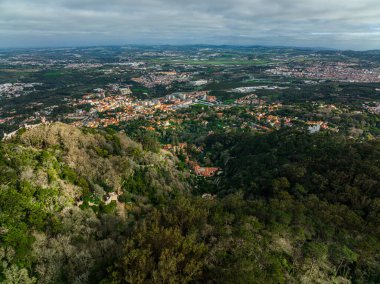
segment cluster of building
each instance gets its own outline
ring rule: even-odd
[[[188,146],[186,142],[184,143],[179,143],[176,145],[169,144],[163,145],[162,149],[163,148],[165,150],[170,151],[174,153],[179,153],[180,151],[184,151],[187,147]]]
[[[35,86],[42,85],[42,83],[7,83],[3,84],[0,84],[0,97],[2,97],[7,98],[7,99],[29,94],[34,91],[35,91]]]
[[[313,134],[318,132],[322,129],[328,129],[328,123],[323,121],[307,121],[306,124],[308,125],[308,129],[309,133]]]
[[[90,110],[86,111],[82,109],[78,109],[75,113],[66,114],[65,118],[71,120],[77,120],[73,123],[78,126],[97,127],[102,126],[117,125],[121,122],[143,117],[146,118],[152,117],[154,113],[158,111],[163,112],[169,112],[188,107],[194,104],[202,104],[211,106],[219,103],[215,96],[209,96],[208,91],[180,92],[174,93],[160,98],[141,100],[132,96],[132,91],[127,87],[121,87],[117,85],[108,85],[106,89],[100,88],[94,89],[93,92],[85,95],[79,100],[73,101],[73,107],[80,108],[90,104]]]
[[[254,92],[258,90],[281,90],[288,89],[288,87],[271,86],[263,85],[261,86],[253,86],[241,87],[235,88],[231,90],[232,92],[243,93],[247,93]]]
[[[202,86],[207,84],[210,82],[207,80],[202,79],[200,80],[193,81],[190,83],[194,86]]]
[[[295,77],[301,78],[316,79],[333,80],[345,82],[370,83],[376,83],[380,82],[380,68],[372,69],[361,68],[352,64],[339,62],[337,63],[322,63],[304,67],[305,66],[300,66],[292,68],[286,67],[276,67],[273,69],[266,70],[266,74],[277,75]]]
[[[280,128],[283,123],[286,126],[293,126],[293,121],[297,119],[289,117],[282,117],[275,115],[269,114],[272,112],[267,109],[265,111],[261,110],[261,112],[251,113],[252,114],[253,114],[260,125],[259,125],[261,129],[268,131],[271,129],[268,127]]]
[[[369,112],[375,114],[380,114],[380,103],[376,102],[371,103],[373,104],[363,104],[363,108],[367,110]]]
[[[196,165],[193,167],[194,173],[198,176],[208,177],[212,177],[214,176],[219,172],[221,172],[221,169],[218,167],[202,167],[198,165]]]
[[[152,88],[158,85],[167,86],[171,85],[174,82],[186,82],[190,80],[191,75],[188,73],[179,73],[175,71],[168,71],[166,72],[159,72],[147,74],[140,77],[134,78],[132,78],[132,81],[136,82],[143,85],[148,88]]]
[[[98,68],[103,67],[103,64],[95,63],[69,63],[63,68],[70,69],[81,69]]]
[[[195,91],[193,92],[177,92],[166,96],[165,98],[166,102],[172,104],[171,108],[175,110],[176,109],[184,108],[197,103],[206,105],[211,106],[215,104],[218,104],[217,98],[214,96],[210,96],[208,91]]]
[[[246,96],[245,96],[241,98],[235,100],[235,103],[239,105],[261,105],[266,102],[255,94],[251,94]]]

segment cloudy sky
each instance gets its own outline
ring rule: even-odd
[[[275,45],[304,46],[362,50],[369,49],[380,49],[380,0],[134,0],[0,0],[0,47],[28,47],[139,44],[206,44]]]

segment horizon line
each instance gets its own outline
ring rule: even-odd
[[[138,43],[129,43],[127,44],[111,44],[107,45],[103,44],[95,45],[97,44],[81,45],[68,45],[46,46],[32,46],[20,47],[16,46],[10,47],[0,47],[0,50],[28,50],[35,49],[33,50],[44,49],[61,49],[65,48],[67,49],[84,48],[107,47],[126,47],[130,46],[141,47],[166,47],[164,46],[173,47],[195,47],[199,46],[218,47],[232,47],[253,48],[257,47],[272,48],[278,48],[283,49],[288,48],[304,50],[308,50],[346,52],[350,51],[357,52],[367,52],[380,51],[380,48],[378,49],[359,50],[355,49],[348,49],[332,48],[320,46],[305,46],[283,45],[276,45],[254,44],[209,44],[205,43],[187,44],[176,44],[164,43],[160,44]]]

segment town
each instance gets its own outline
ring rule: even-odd
[[[259,49],[208,48],[198,47],[188,50],[175,47],[144,50],[137,47],[130,48],[64,49],[64,56],[60,50],[45,54],[37,50],[33,53],[23,54],[21,50],[0,56],[0,66],[4,66],[0,83],[0,135],[7,138],[17,133],[18,128],[59,121],[79,127],[101,129],[113,128],[117,131],[127,131],[131,136],[138,135],[141,131],[151,133],[160,144],[161,149],[168,151],[181,158],[183,162],[195,175],[217,179],[224,170],[211,162],[201,138],[220,133],[244,132],[267,133],[285,128],[302,129],[311,134],[322,132],[342,133],[354,139],[376,139],[380,137],[379,118],[380,63],[359,60],[353,55],[347,55],[337,52],[333,61],[322,52],[294,50],[271,54]],[[10,76],[22,72],[23,76],[17,77]]]

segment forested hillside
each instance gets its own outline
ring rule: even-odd
[[[11,141],[0,142],[0,280],[5,283],[307,283],[380,283],[380,143],[376,141],[358,142],[333,134],[323,133],[311,135],[299,130],[280,130],[268,134],[234,133],[208,136],[203,142],[210,159],[224,170],[221,181],[213,187],[202,188],[174,156],[168,152],[157,149],[150,138],[141,139],[142,145],[128,139],[128,133],[82,129],[62,124],[51,124],[18,133]],[[200,193],[212,193],[211,198],[202,198]]]
[[[300,269],[297,273],[316,277],[321,280],[325,277],[326,282],[338,281],[336,276],[351,280],[355,283],[380,283],[380,277],[380,157],[380,144],[378,140],[359,142],[340,135],[324,132],[311,135],[299,130],[287,129],[264,135],[240,134],[217,135],[209,136],[206,141],[208,151],[213,152],[213,159],[225,168],[224,184],[218,190],[219,195],[241,194],[250,209],[250,213],[263,223],[272,236],[276,235],[282,240],[285,250],[282,256],[290,266],[293,274],[295,269]]]
[[[127,227],[135,217],[129,215],[138,214],[167,199],[177,191],[185,192],[189,189],[184,179],[184,173],[177,170],[175,158],[170,155],[160,155],[143,150],[142,146],[128,139],[126,135],[113,132],[88,131],[61,124],[53,124],[32,129],[26,132],[22,131],[12,140],[0,144],[0,205],[2,280],[9,283],[33,283],[33,279],[38,279],[38,283],[74,283],[99,282],[105,275],[107,268],[117,256],[127,238]],[[25,277],[19,282],[15,281],[19,277]],[[110,196],[114,198],[105,202]]]

